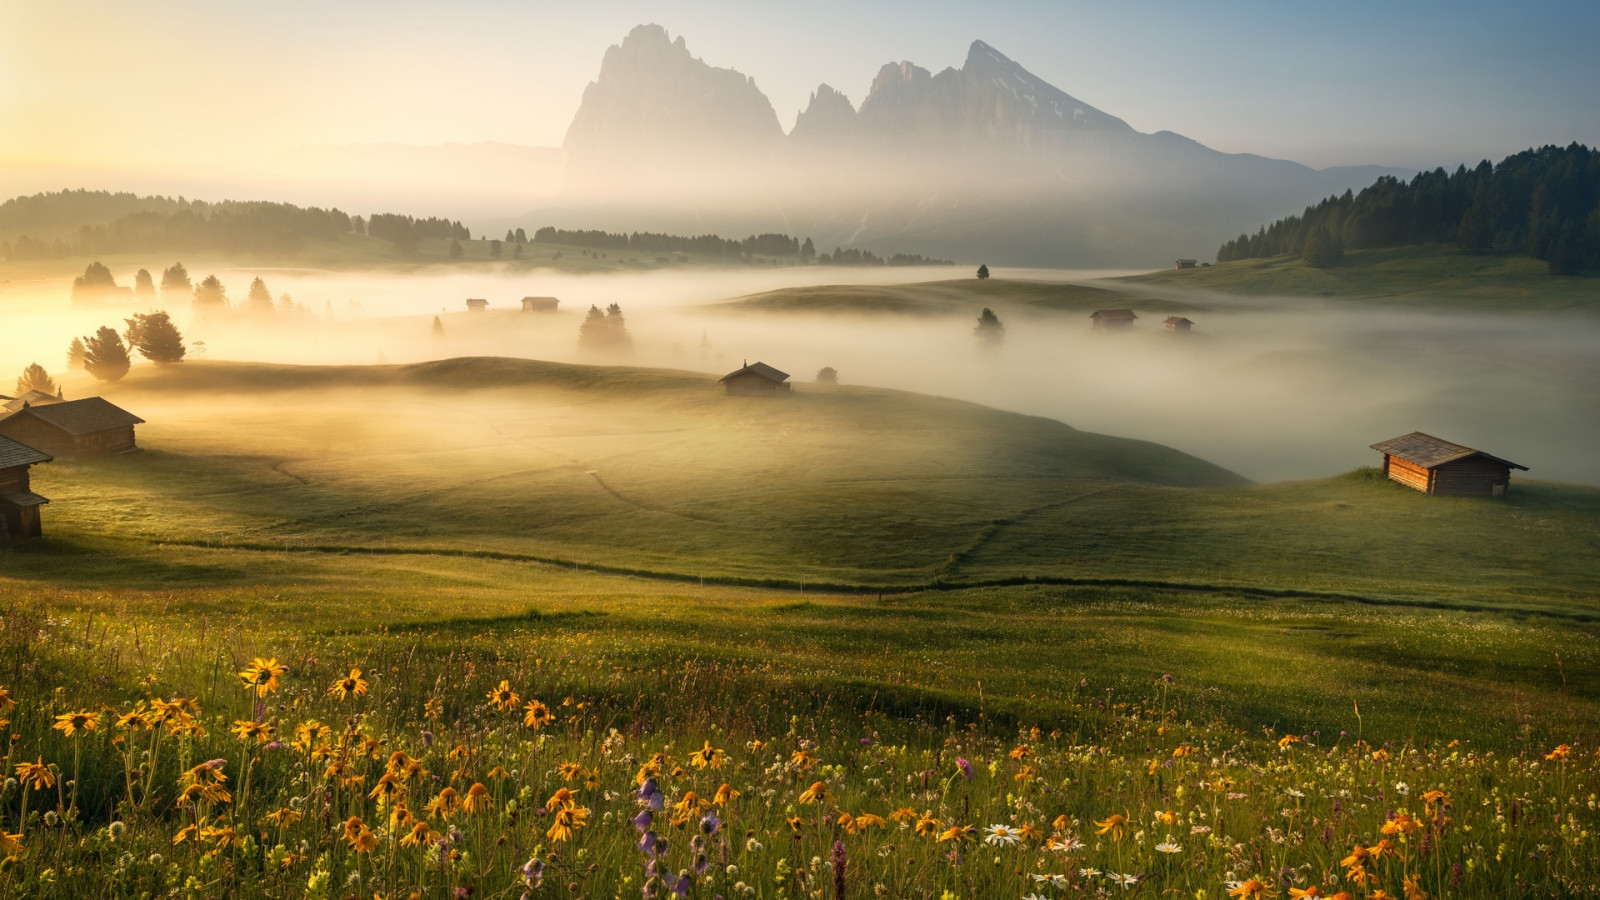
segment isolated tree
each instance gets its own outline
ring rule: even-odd
[[[82,339],[78,337],[74,337],[69,348],[67,360],[68,362],[69,370],[82,370],[84,367],[85,347]]]
[[[116,289],[114,277],[107,267],[97,261],[87,266],[83,275],[75,278],[72,287],[72,296],[75,301],[88,301],[104,299]]]
[[[492,240],[490,243],[490,257],[496,259],[502,258],[502,243],[498,240]]]
[[[592,306],[580,327],[579,340],[579,348],[594,350],[622,350],[631,347],[632,342],[627,330],[624,316],[619,305],[613,302],[604,313],[596,306]]]
[[[464,256],[464,251],[462,246],[458,240],[452,239],[448,252],[449,259],[460,259]]]
[[[508,229],[504,238],[504,242],[508,244],[516,243],[516,237],[515,233],[512,229]]]
[[[42,366],[35,362],[24,369],[17,381],[16,390],[19,395],[35,390],[46,393],[55,393],[58,389],[56,384],[46,370]]]
[[[278,313],[282,316],[288,316],[294,314],[296,310],[294,301],[290,295],[285,292],[279,295],[277,302]]]
[[[515,239],[518,244],[523,244],[527,243],[528,239],[525,231],[522,227],[518,227],[515,231]]]
[[[199,285],[194,288],[194,305],[199,309],[206,311],[226,309],[228,305],[225,288],[215,275],[208,275]]]
[[[244,308],[250,313],[262,316],[269,316],[276,312],[272,296],[263,279],[259,277],[254,278],[249,288]]]
[[[990,278],[990,274],[986,264],[981,264],[977,270],[976,277],[981,280]]]
[[[115,382],[125,376],[131,365],[131,360],[122,339],[115,330],[107,326],[102,326],[97,330],[96,334],[85,339],[85,369],[97,379]]]
[[[181,362],[187,353],[182,336],[165,311],[158,311],[150,314],[136,314],[127,320],[127,337],[129,345],[138,350],[144,357],[161,366],[170,365]]]
[[[838,384],[838,373],[833,367],[824,367],[818,371],[815,379],[817,383],[828,384]]]
[[[981,341],[991,344],[997,344],[1003,339],[1005,331],[1004,325],[990,308],[984,308],[978,318],[974,333]]]
[[[432,334],[434,338],[441,338],[445,335],[445,330],[441,320],[438,316],[434,316],[432,324]]]
[[[156,295],[156,288],[151,273],[146,269],[141,268],[137,272],[135,278],[135,294],[141,300],[148,301],[153,300]]]
[[[161,286],[162,293],[179,294],[187,296],[192,294],[194,289],[186,269],[181,263],[175,263],[164,271]]]
[[[814,244],[811,238],[807,237],[804,241],[800,249],[799,254],[800,259],[805,262],[809,262],[815,258],[816,252]]]

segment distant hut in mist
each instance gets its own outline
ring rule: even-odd
[[[0,434],[60,458],[77,458],[127,453],[137,450],[134,427],[146,421],[98,396],[38,406],[29,406],[0,420]]]
[[[1180,333],[1189,332],[1192,328],[1193,322],[1185,317],[1177,316],[1169,316],[1163,323],[1166,331]]]
[[[545,296],[528,296],[521,299],[522,312],[554,312],[558,310],[559,302],[558,298]]]
[[[1178,270],[1195,268],[1197,265],[1197,259],[1181,258],[1175,261],[1175,269],[1180,269]]]
[[[48,499],[30,491],[29,468],[33,465],[52,461],[52,456],[35,448],[0,435],[0,540],[42,536],[42,529],[39,507],[48,503]]]
[[[1107,332],[1127,330],[1131,328],[1134,321],[1139,317],[1130,309],[1100,309],[1091,314],[1091,330],[1098,332]]]
[[[1437,495],[1503,497],[1508,489],[1511,468],[1527,471],[1527,467],[1420,432],[1415,432],[1370,446],[1384,454],[1383,472],[1387,478],[1422,492]]]
[[[719,381],[725,385],[726,394],[732,396],[770,396],[790,394],[793,386],[787,383],[789,375],[759,361],[754,364],[745,363],[740,369],[726,375]]]
[[[488,304],[488,300],[479,298],[470,298],[465,301],[468,312],[484,312]]]
[[[53,404],[64,402],[64,398],[58,387],[58,393],[53,395],[43,391],[31,390],[18,397],[12,398],[4,398],[4,402],[0,404],[0,419],[17,412],[28,406],[37,406]]]

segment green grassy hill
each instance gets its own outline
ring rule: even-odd
[[[852,313],[882,315],[971,315],[984,307],[1089,313],[1097,309],[1132,306],[1155,313],[1187,313],[1202,309],[1199,305],[1181,301],[1156,299],[1084,284],[971,278],[967,279],[896,285],[838,285],[786,288],[745,296],[713,305],[713,309],[789,313]]]
[[[1169,296],[1215,293],[1255,296],[1301,296],[1356,300],[1374,303],[1490,310],[1591,310],[1600,308],[1600,278],[1552,276],[1544,262],[1519,254],[1467,254],[1450,245],[1429,244],[1348,252],[1340,265],[1316,270],[1293,257],[1243,260],[1186,270],[1165,270],[1114,280],[1126,287],[1160,291]]]
[[[488,554],[694,579],[896,587],[1033,580],[1345,594],[1368,600],[1599,614],[1600,490],[1517,481],[1507,502],[1427,497],[1363,472],[1320,481],[1254,486],[1225,470],[1167,447],[1079,431],[1060,423],[946,399],[869,388],[802,385],[782,399],[730,398],[710,377],[693,373],[499,359],[457,359],[411,366],[304,367],[202,362],[139,372],[106,395],[150,420],[139,432],[147,452],[132,457],[40,467],[36,484],[55,501],[48,511],[52,534],[69,541],[104,536],[171,543]]]

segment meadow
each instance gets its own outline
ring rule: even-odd
[[[783,401],[723,397],[713,378],[686,372],[470,358],[413,366],[277,366],[207,363],[136,372],[105,395],[145,417],[139,455],[36,467],[48,539],[0,548],[0,674],[9,724],[0,891],[14,897],[684,897],[1465,896],[1582,896],[1600,891],[1593,830],[1600,698],[1595,592],[1600,490],[1518,479],[1507,501],[1427,498],[1362,471],[1319,480],[1259,485],[1182,452],[971,404],[881,389],[803,385]]]

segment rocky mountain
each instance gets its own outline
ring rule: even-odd
[[[1219,243],[1258,223],[1397,171],[1363,166],[1320,172],[1291,161],[1217,151],[1173,132],[1145,133],[1044,81],[984,42],[974,41],[962,66],[934,73],[906,61],[882,66],[859,107],[828,85],[819,86],[787,135],[767,98],[746,75],[693,58],[684,41],[651,24],[637,28],[605,54],[599,78],[589,85],[565,141],[570,189],[602,205],[590,225],[812,231],[820,244],[870,243],[963,258],[976,254],[1003,262],[1120,265],[1209,255]]]
[[[732,69],[716,68],[691,55],[681,35],[674,41],[660,25],[640,25],[605,53],[598,78],[585,89],[580,107],[566,134],[564,145],[570,164],[584,170],[647,157],[656,162],[703,160],[712,155],[774,149],[785,137],[771,103],[750,78]]]

